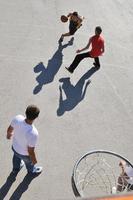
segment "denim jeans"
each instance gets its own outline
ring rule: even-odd
[[[13,164],[13,171],[16,171],[17,172],[21,169],[22,165],[22,160],[24,162],[27,169],[28,173],[32,173],[34,168],[34,165],[33,165],[31,160],[29,156],[25,155],[18,154],[13,148],[12,146],[12,149],[14,153],[12,162]]]

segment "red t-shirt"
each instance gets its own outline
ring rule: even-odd
[[[94,59],[94,57],[98,57],[98,56],[102,55],[102,50],[104,47],[104,39],[99,35],[95,35],[90,38],[90,39],[92,47],[91,51],[89,52],[92,58],[93,57]]]

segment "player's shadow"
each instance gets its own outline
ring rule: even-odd
[[[27,174],[24,178],[23,180],[18,186],[12,195],[9,200],[19,200],[24,192],[27,190],[32,180],[38,176],[38,175]],[[17,175],[12,173],[13,172],[11,172],[3,186],[0,189],[0,200],[3,200],[6,196],[10,189],[13,183],[15,182],[16,178]]]
[[[16,174],[15,174],[11,172],[7,178],[7,179],[3,186],[1,186],[0,191],[0,200],[3,200],[7,194],[11,187],[14,182],[15,182],[16,178]]]
[[[36,78],[37,83],[38,83],[35,87],[33,91],[33,94],[35,94],[39,93],[43,86],[44,85],[49,83],[53,81],[55,76],[59,69],[62,64],[63,58],[63,52],[62,54],[63,49],[67,47],[68,46],[74,45],[73,44],[74,38],[72,37],[70,41],[66,44],[62,45],[62,44],[60,41],[59,44],[57,51],[54,54],[51,59],[48,60],[48,64],[46,68],[42,62],[41,62],[36,66],[34,68],[34,72],[36,73],[40,73]]]
[[[84,99],[88,85],[90,84],[90,80],[88,80],[92,74],[93,74],[98,70],[94,67],[93,67],[83,75],[80,79],[75,86],[71,84],[70,78],[69,77],[65,78],[62,78],[58,81],[62,82],[62,87],[60,84],[59,88],[60,94],[59,102],[59,106],[57,110],[57,114],[58,116],[62,116],[66,111],[69,111],[73,109]],[[63,100],[63,92],[64,90],[65,97]]]

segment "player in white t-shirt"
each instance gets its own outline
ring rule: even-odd
[[[34,125],[33,124],[34,121],[38,116],[40,112],[39,108],[37,106],[33,105],[29,105],[26,110],[25,112],[26,116],[26,119],[24,116],[20,115],[18,115],[15,117],[13,119],[7,130],[7,139],[11,139],[12,137],[12,148],[14,153],[13,158],[13,172],[18,174],[24,163],[26,167],[28,172],[29,173],[33,173],[37,174],[42,172],[42,167],[35,166],[35,165],[37,162],[35,151],[35,147],[37,142],[38,136],[38,132]]]
[[[118,183],[117,190],[118,192],[122,192],[126,187],[128,191],[129,191],[133,190],[133,170],[132,166],[127,163],[126,161],[122,160],[121,160],[119,164],[119,167],[120,165],[122,171],[118,179]]]

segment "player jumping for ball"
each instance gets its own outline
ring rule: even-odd
[[[69,20],[69,32],[61,35],[60,42],[62,42],[64,38],[64,37],[74,35],[74,34],[77,30],[78,29],[82,26],[82,22],[84,18],[84,17],[79,16],[78,13],[79,12],[72,12],[74,13],[69,13],[67,16]]]

